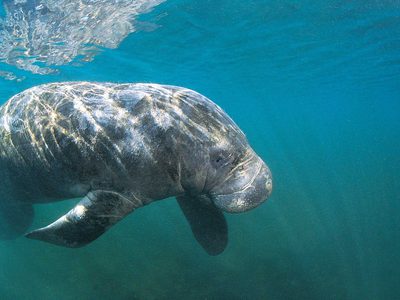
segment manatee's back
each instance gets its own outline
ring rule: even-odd
[[[89,185],[93,189],[99,187],[116,189],[119,185],[122,190],[129,180],[132,185],[132,173],[139,174],[141,178],[152,178],[155,172],[165,170],[165,164],[174,165],[171,151],[162,156],[164,150],[163,146],[170,147],[171,137],[175,135],[171,131],[176,121],[162,107],[170,97],[171,91],[158,85],[75,82],[43,84],[22,92],[14,96],[0,108],[0,164],[7,177],[12,178],[14,182],[23,184],[23,188],[14,188],[13,190],[26,193],[17,196],[22,198],[39,197],[40,201],[47,197],[52,199],[79,196],[70,192],[69,187],[79,184]],[[157,160],[160,155],[164,160]]]

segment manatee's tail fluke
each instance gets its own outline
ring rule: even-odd
[[[218,255],[224,251],[228,242],[228,227],[223,213],[205,196],[198,196],[194,197],[188,196],[179,196],[177,200],[186,218],[197,241],[209,255]]]
[[[5,240],[13,239],[24,234],[32,224],[34,215],[34,210],[32,205],[28,203],[18,202],[14,202],[10,203],[5,201],[0,201],[0,239]]]
[[[48,226],[38,229],[26,234],[26,237],[43,241],[57,245],[74,248],[81,247],[93,241],[103,234],[106,230],[119,221],[136,208],[141,206],[141,202],[129,199],[123,196],[118,193],[106,191],[95,191],[90,193],[85,197],[71,210],[66,214]]]

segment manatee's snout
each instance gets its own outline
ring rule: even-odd
[[[212,190],[211,197],[215,205],[223,211],[231,213],[237,213],[244,212],[256,207],[265,201],[270,195],[272,191],[272,175],[267,165],[255,154],[251,159],[248,159],[233,170],[232,171],[227,179],[221,184]]]

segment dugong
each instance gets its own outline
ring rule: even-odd
[[[24,91],[12,97],[0,109],[0,237],[4,239],[13,238],[26,233],[32,223],[34,213],[32,205],[82,197],[76,206],[50,225],[27,233],[26,237],[68,247],[81,247],[95,240],[113,225],[136,209],[161,199],[175,197],[196,239],[209,255],[217,255],[225,249],[227,244],[227,225],[223,212],[238,213],[247,211],[259,205],[268,198],[272,190],[272,177],[269,168],[250,146],[244,134],[229,116],[209,99],[190,89],[165,85],[141,83],[122,84],[87,82],[65,82],[40,85]]]

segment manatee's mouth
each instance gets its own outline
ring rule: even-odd
[[[247,211],[258,206],[266,200],[270,195],[272,191],[272,176],[270,170],[260,158],[252,167],[256,170],[249,180],[244,180],[249,176],[249,172],[245,172],[233,181],[231,180],[224,183],[224,184],[235,185],[239,187],[233,191],[226,193],[216,191],[211,193],[210,196],[215,205],[222,210],[229,213],[238,213]]]

